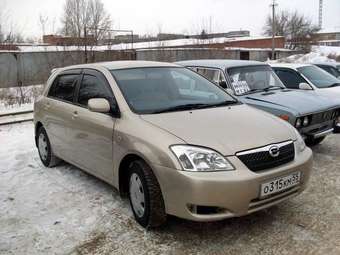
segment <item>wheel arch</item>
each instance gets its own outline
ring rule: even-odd
[[[151,164],[142,156],[137,153],[132,152],[124,156],[120,162],[118,170],[118,185],[119,191],[121,196],[127,196],[128,192],[128,179],[129,175],[128,168],[131,163],[136,160],[141,160],[145,162],[150,168],[155,176],[156,176],[154,171],[152,168]]]
[[[42,126],[43,128],[43,124],[39,121],[35,124],[35,143],[37,147],[37,135],[38,131]]]

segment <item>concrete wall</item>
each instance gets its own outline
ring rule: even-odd
[[[38,84],[43,84],[48,78],[52,69],[71,65],[85,63],[85,55],[83,51],[58,51],[56,52],[0,52],[0,88],[19,86],[24,86]],[[155,61],[172,62],[184,60],[201,59],[240,59],[240,52],[247,50],[230,49],[226,50],[222,49],[184,48],[170,48],[166,49],[152,49],[132,51],[102,51],[88,52],[88,62],[114,61],[117,60],[144,60]],[[264,61],[268,59],[268,51],[258,50],[251,50],[249,53],[249,60],[255,60]],[[277,52],[279,58],[294,54],[291,52],[284,52]]]
[[[48,78],[52,69],[71,65],[85,63],[85,55],[83,51],[57,51],[55,52],[0,52],[0,88],[19,86],[23,85],[23,86],[35,84],[43,84]],[[87,55],[88,62],[95,62],[121,60],[130,60],[136,58],[134,51],[108,51],[98,52],[100,51],[93,52],[89,51]]]
[[[143,50],[137,50],[137,60],[161,61],[164,62],[172,62],[185,60],[202,59],[219,59],[223,58],[228,59],[240,59],[239,51],[228,51],[220,49],[177,49],[171,48],[173,49]]]

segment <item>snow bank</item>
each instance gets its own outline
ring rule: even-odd
[[[311,63],[332,62],[336,62],[335,58],[339,58],[340,56],[340,47],[326,46],[313,46],[311,52],[306,54],[298,54],[294,55],[284,58],[273,61],[269,61],[267,62],[274,63],[283,63],[281,62],[290,63]]]

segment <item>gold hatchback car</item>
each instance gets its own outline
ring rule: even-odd
[[[211,221],[245,215],[272,206],[296,195],[303,191],[308,181],[312,165],[312,152],[305,144],[299,133],[290,125],[274,116],[241,103],[235,98],[197,73],[174,64],[142,61],[121,61],[71,66],[54,71],[48,81],[42,95],[36,102],[34,107],[35,137],[40,157],[44,165],[50,167],[56,165],[60,159],[69,162],[109,183],[119,190],[121,194],[128,196],[136,220],[144,227],[155,227],[164,223],[168,214],[195,221]]]

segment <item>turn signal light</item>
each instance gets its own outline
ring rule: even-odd
[[[287,115],[280,115],[279,117],[284,120],[287,121],[289,121],[289,116]]]

